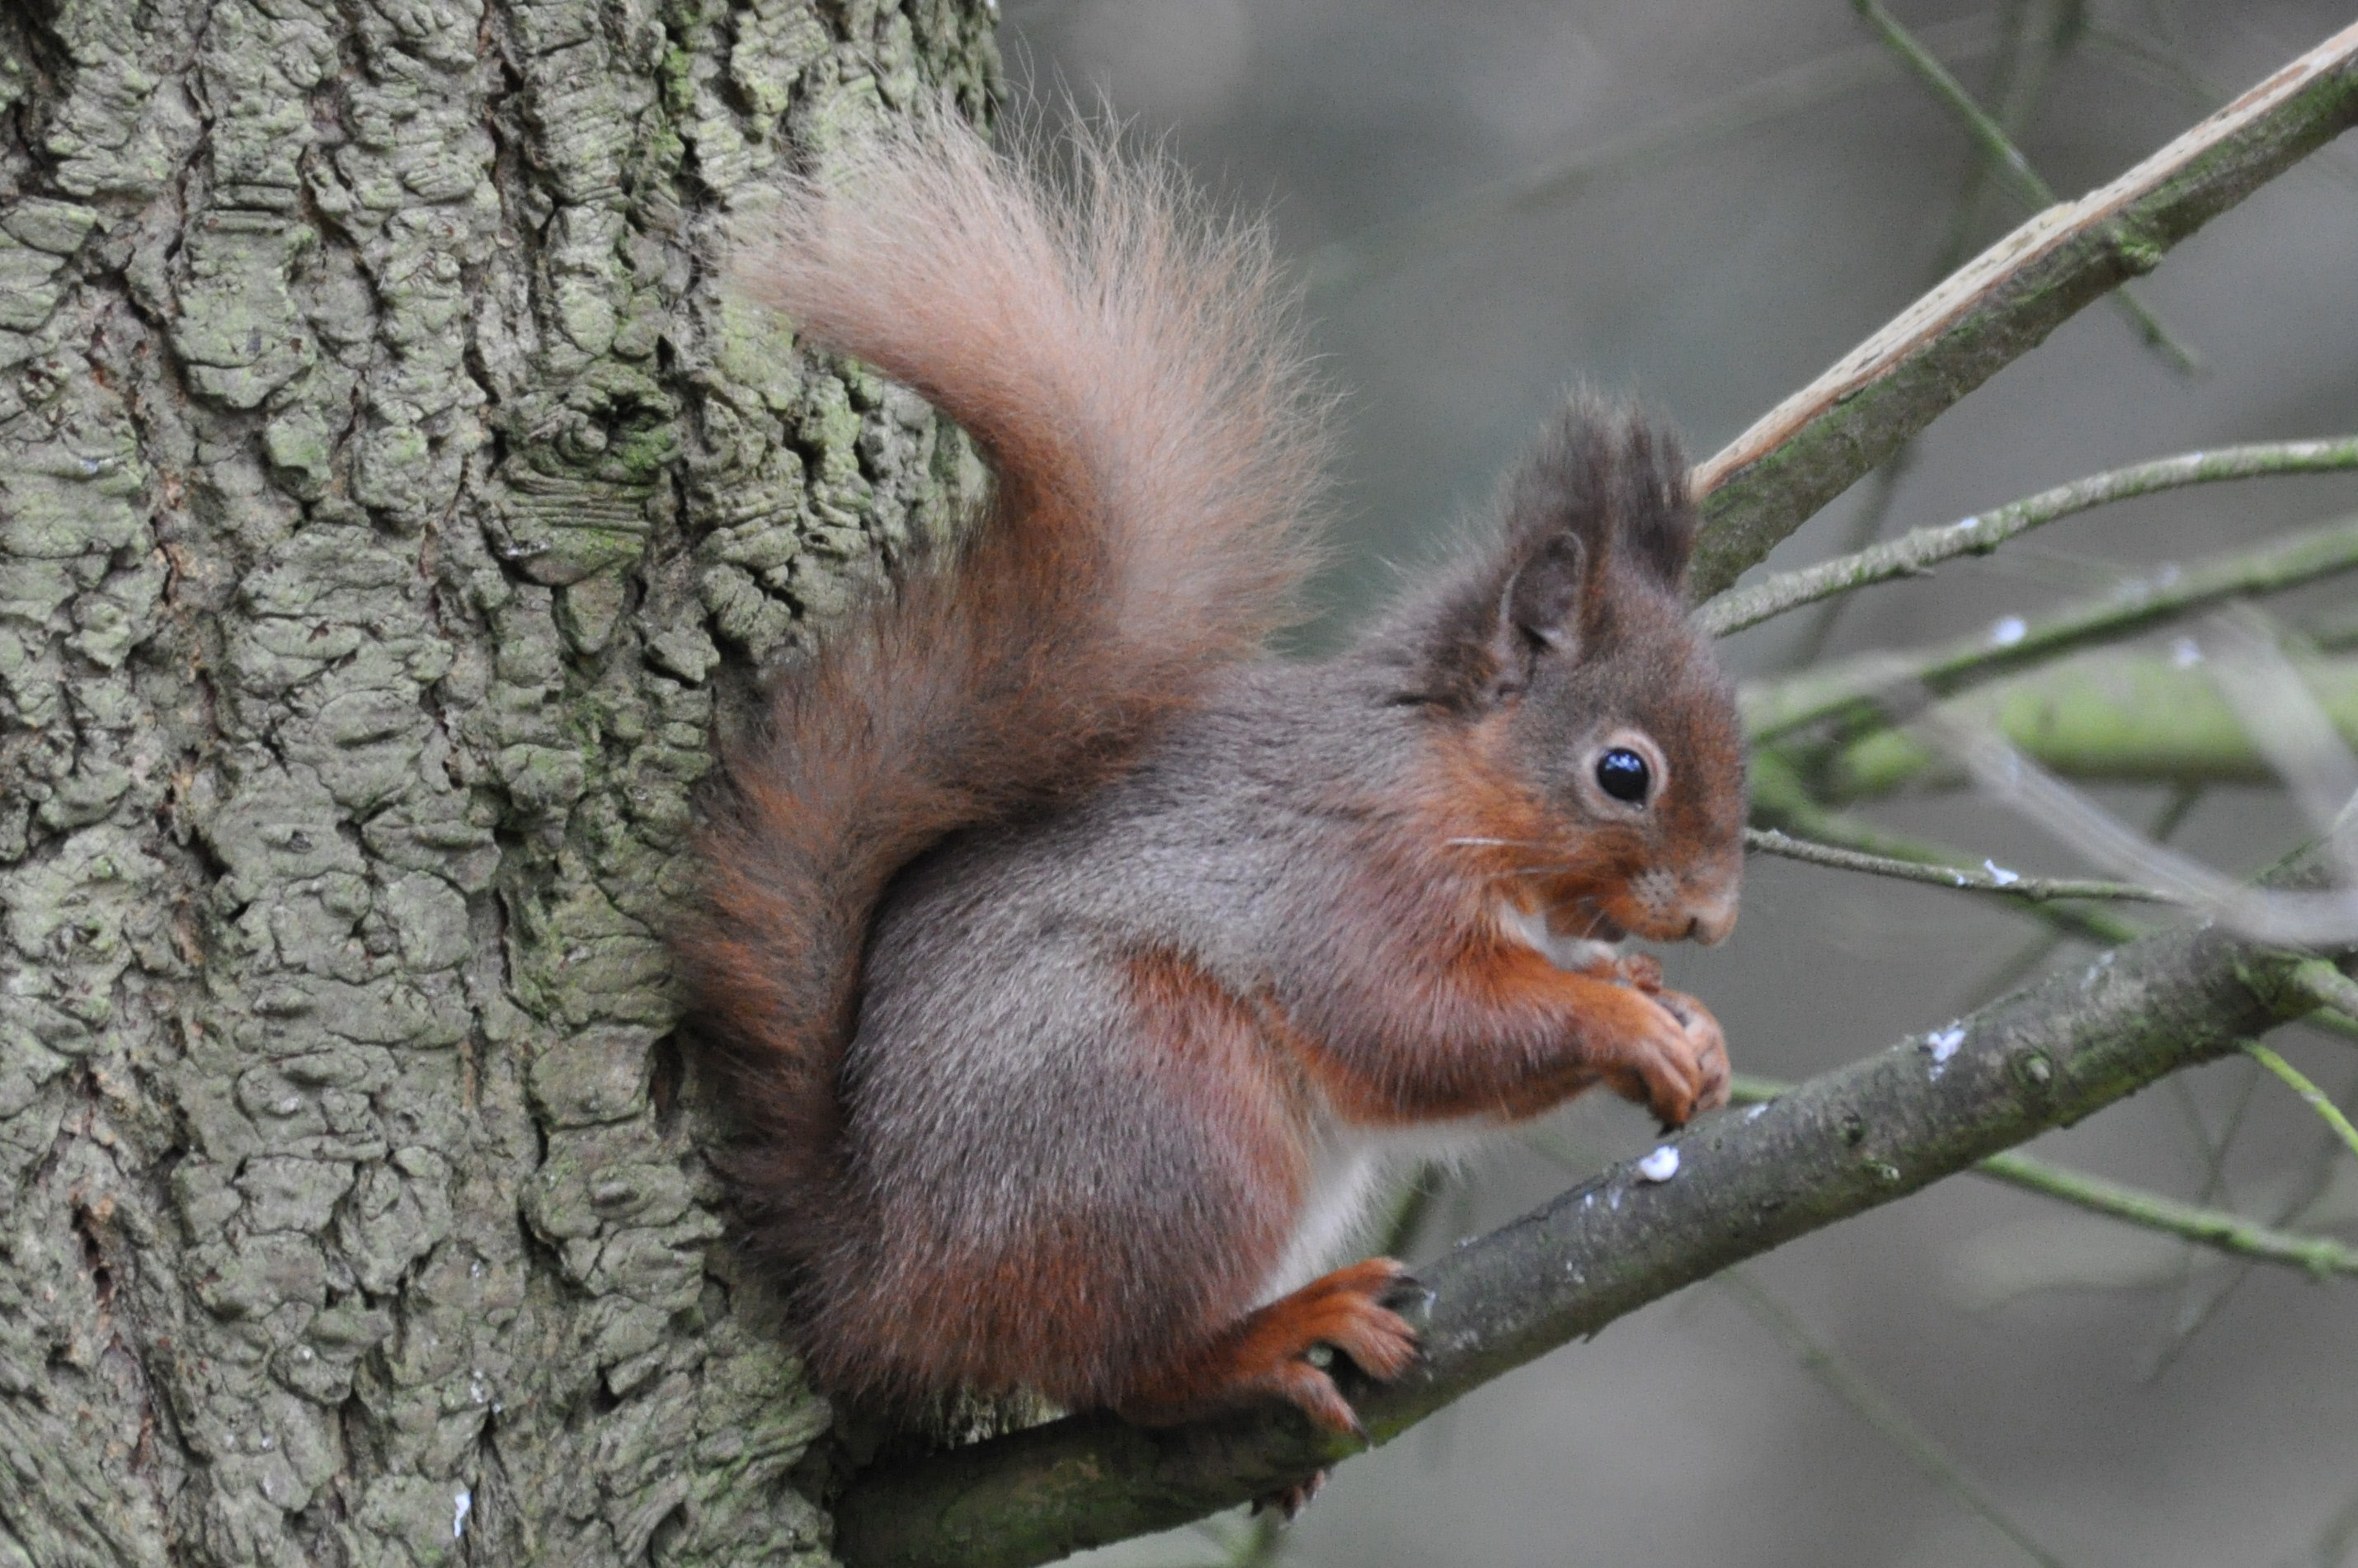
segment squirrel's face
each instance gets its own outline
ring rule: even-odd
[[[1746,753],[1731,687],[1685,610],[1682,579],[1698,525],[1676,439],[1639,419],[1575,397],[1503,490],[1498,549],[1451,586],[1415,625],[1406,699],[1424,705],[1447,730],[1433,798],[1444,818],[1463,825],[1447,841],[1473,856],[1509,903],[1565,937],[1723,940],[1735,925],[1743,858]]]
[[[1545,650],[1535,658],[1521,691],[1503,698],[1498,715],[1510,763],[1543,801],[1548,836],[1557,840],[1567,873],[1547,881],[1551,919],[1569,935],[1720,942],[1735,926],[1743,860],[1746,752],[1730,685],[1675,599],[1634,588],[1616,595],[1610,620],[1592,627],[1585,646]]]

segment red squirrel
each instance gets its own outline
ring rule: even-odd
[[[854,357],[918,391],[972,437],[993,476],[986,507],[775,679],[764,725],[730,752],[701,838],[702,901],[676,938],[691,1026],[743,1131],[725,1166],[744,1209],[746,1246],[783,1282],[818,1385],[876,1408],[924,1411],[952,1392],[1027,1393],[1152,1424],[1282,1400],[1331,1430],[1358,1429],[1324,1346],[1377,1380],[1398,1377],[1417,1355],[1400,1263],[1378,1258],[1320,1275],[1404,1132],[1490,1128],[1537,1115],[1600,1083],[1675,1125],[1725,1100],[1729,1069],[1716,1021],[1615,939],[1722,939],[1736,918],[1745,802],[1742,736],[1728,685],[1681,596],[1696,521],[1675,439],[1640,419],[1578,397],[1552,421],[1472,546],[1333,657],[1287,661],[1263,650],[1313,560],[1307,535],[1323,456],[1319,413],[1261,230],[1206,220],[1171,171],[1085,143],[1074,178],[1052,181],[941,113],[831,159],[826,181],[798,181],[736,265],[741,287],[792,322],[806,347]]]

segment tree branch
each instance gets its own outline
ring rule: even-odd
[[[1782,752],[1772,750],[1753,754],[1750,816],[1754,826],[1790,832],[1810,840],[1865,854],[1931,866],[1955,865],[1959,854],[1949,847],[1878,827],[1823,806]],[[2145,930],[2103,906],[2029,902],[2017,906],[2021,913],[2044,924],[2051,933],[2110,947],[2138,938]]]
[[[2072,18],[2084,0],[2008,0],[2001,8],[2001,43],[1991,89],[2000,126],[2010,141],[2029,124],[2050,76],[2082,29]],[[1987,155],[1970,159],[1941,248],[1922,288],[1936,287],[1974,254],[1973,238],[1980,231],[1994,173]],[[1866,494],[1848,520],[1839,555],[1854,554],[1880,539],[1918,446],[1913,437],[1872,471]],[[1786,669],[1813,665],[1823,654],[1850,604],[1844,598],[1824,600],[1786,651],[1781,663]]]
[[[1737,1267],[1720,1274],[1717,1281],[1793,1353],[1804,1369],[1900,1452],[1925,1475],[2004,1537],[2027,1560],[2040,1568],[2068,1568],[2066,1564],[2015,1519],[1894,1400],[1858,1369],[1812,1334],[1798,1314]]]
[[[1776,828],[1747,828],[1746,842],[1749,849],[1831,869],[1926,884],[1950,890],[1995,894],[2035,903],[2063,899],[2157,903],[2178,903],[2171,895],[2157,890],[2117,881],[2025,876],[1985,860],[1983,869],[1880,855],[1792,837]]]
[[[2274,1050],[2255,1041],[2244,1043],[2242,1049],[2284,1083],[2321,1118],[2354,1157],[2358,1155],[2358,1130],[2320,1088]]]
[[[1907,30],[1876,0],[1854,0],[1855,8],[1956,118],[1982,153],[1985,167],[1995,170],[2026,207],[2038,211],[2057,202],[2055,191],[2035,169],[2002,124],[1987,114],[1933,53]],[[2144,341],[2181,373],[2201,370],[2200,357],[2173,335],[2130,285],[2123,284],[2112,297]]]
[[[2293,1234],[2231,1212],[2181,1202],[2082,1172],[2067,1171],[2010,1152],[1992,1156],[1975,1168],[1976,1173],[2139,1227],[2177,1236],[2218,1251],[2255,1260],[2296,1267],[2320,1277],[2331,1274],[2358,1277],[2358,1249],[2328,1237]]]
[[[2155,266],[2169,247],[2358,120],[2358,26],[2334,35],[2106,186],[2035,217],[1973,261],[1697,469],[1693,479],[1707,521],[1689,575],[1697,600],[1720,592],[1807,519],[1942,413],[2089,303]]]
[[[1708,1119],[1679,1139],[1673,1175],[1651,1182],[1626,1164],[1433,1264],[1424,1363],[1396,1384],[1352,1390],[1373,1440],[1382,1442],[1491,1378],[1743,1258],[1911,1192],[2049,1128],[2073,1121],[2173,1070],[2223,1054],[2277,1016],[2240,975],[2267,955],[2216,928],[2168,933],[2118,950],[2103,968],[2032,989],[1943,1032],[1941,1059],[1915,1040],[1815,1080],[1776,1103]],[[2091,300],[2153,265],[2168,247],[2358,118],[2358,27],[2349,28],[2102,190],[2036,219],[1964,269],[1696,472],[1709,521],[1692,575],[1698,598],[1719,589],[1890,450]],[[838,1503],[837,1552],[850,1568],[938,1563],[1012,1568],[1194,1519],[1276,1488],[1358,1449],[1281,1407],[1164,1431],[1086,1415],[859,1476]]]
[[[2330,1010],[2346,1019],[2358,1019],[2358,983],[2324,960],[2310,960],[2299,965],[2287,976],[2288,983],[2298,989],[2302,996],[2320,1010]]]
[[[1443,241],[1458,241],[1507,213],[1540,208],[1577,195],[1595,180],[1635,173],[1696,147],[1749,134],[1781,118],[1813,108],[1891,77],[1897,63],[1881,45],[1862,43],[1809,60],[1735,89],[1695,109],[1645,123],[1598,142],[1378,222],[1319,247],[1305,259],[1306,281],[1313,290],[1348,289],[1382,275],[1422,247]],[[1952,54],[1969,58],[1992,48],[1993,31],[1981,17],[1970,17],[1926,33]]]
[[[1958,522],[1915,530],[1897,539],[1721,593],[1696,610],[1696,620],[1712,636],[1726,636],[1805,605],[1877,583],[1924,575],[1932,566],[1959,557],[1985,555],[2023,533],[2103,504],[2189,486],[2254,477],[2331,472],[2358,468],[2358,435],[2324,439],[2263,443],[2177,455],[2088,476]]]
[[[2330,1237],[2294,1234],[2230,1211],[2181,1201],[2084,1172],[2070,1170],[2011,1150],[1990,1156],[1973,1168],[1974,1173],[2127,1224],[2182,1238],[2229,1255],[2298,1268],[2318,1277],[2342,1275],[2358,1277],[2358,1249]],[[1739,1074],[1731,1097],[1735,1103],[1763,1103],[1791,1092],[1790,1085]],[[2323,960],[2309,961],[2336,974]]]
[[[1678,1139],[1675,1173],[1651,1182],[1627,1162],[1421,1271],[1433,1293],[1423,1364],[1396,1384],[1353,1390],[1373,1442],[1383,1442],[1486,1381],[1748,1256],[1907,1195],[2039,1133],[2079,1119],[2171,1072],[2225,1054],[2279,1017],[2242,975],[2281,968],[2283,959],[2215,928],[2177,929],[2120,949],[2084,972],[2058,976],[1926,1039],[1914,1039],[1812,1080],[1777,1102],[1707,1118]],[[849,1568],[1015,1568],[1188,1520],[1272,1490],[1359,1450],[1357,1442],[1316,1433],[1282,1407],[1166,1431],[1130,1427],[1105,1416],[1081,1416],[860,1476],[839,1503],[838,1552]],[[2315,882],[2312,862],[2281,886]]]

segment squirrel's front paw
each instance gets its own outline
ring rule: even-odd
[[[1635,999],[1643,1009],[1643,1027],[1623,1044],[1620,1061],[1606,1074],[1608,1083],[1625,1098],[1643,1104],[1667,1127],[1682,1126],[1697,1113],[1725,1105],[1728,1097],[1730,1074],[1724,1036],[1715,1018],[1699,1001],[1686,994],[1664,989]]]
[[[1662,968],[1658,958],[1647,952],[1617,955],[1606,968],[1604,975],[1650,996],[1661,992]]]
[[[1683,1115],[1672,1116],[1659,1107],[1654,1108],[1671,1125],[1681,1125],[1693,1115],[1725,1105],[1730,1094],[1731,1072],[1723,1030],[1710,1011],[1693,996],[1666,989],[1651,993],[1651,1000],[1681,1025],[1682,1052],[1693,1087]]]

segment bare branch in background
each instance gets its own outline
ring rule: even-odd
[[[2326,40],[2107,186],[2036,217],[1968,265],[1696,470],[1694,483],[1707,519],[1689,579],[1698,600],[1716,593],[1916,432],[2087,304],[2157,264],[2169,247],[2358,120],[2358,26]]]
[[[2306,1162],[2306,1173],[2296,1193],[2276,1207],[2271,1224],[2277,1227],[2309,1223],[2335,1189],[2335,1173],[2345,1159],[2340,1142],[2330,1129],[2320,1127],[2312,1154]],[[2240,1262],[2224,1282],[2201,1298],[2187,1302],[2144,1371],[2147,1380],[2158,1378],[2255,1271],[2252,1260]],[[2264,987],[2283,978],[2283,969],[2256,975]],[[2353,1079],[2353,1091],[2358,1093],[2358,1079]]]
[[[1997,122],[2009,142],[2019,136],[2030,123],[2054,66],[2084,29],[2085,0],[2006,0],[2001,15],[1998,57],[1991,87]],[[1977,144],[1952,208],[1949,228],[1923,288],[1933,287],[1970,256],[1973,239],[1980,232],[1995,171],[1989,151]],[[1881,536],[1917,448],[1912,437],[1872,473],[1865,499],[1853,515],[1837,556],[1859,551]],[[1781,663],[1789,669],[1814,664],[1824,652],[1849,601],[1838,597],[1821,602]]]
[[[2169,784],[2174,787],[2274,782],[2268,763],[2210,676],[2199,642],[2184,637],[2164,651],[2099,650],[2011,676],[1950,700],[1944,706],[1999,734],[2054,773],[2077,780]],[[1907,788],[1946,787],[1966,780],[1920,736],[1901,729],[1877,728],[1820,744],[1803,736],[1760,752],[1756,771],[1800,766],[1819,800],[1833,805],[1881,797]],[[2358,662],[2343,658],[2303,664],[2309,687],[2342,734],[2358,740]]]
[[[1345,290],[1360,286],[1401,265],[1419,250],[1444,241],[1462,242],[1469,228],[1574,196],[1596,180],[1630,174],[1708,143],[1746,134],[1891,78],[1897,66],[1886,49],[1867,43],[1812,59],[1730,91],[1698,111],[1672,115],[1387,220],[1319,247],[1306,261],[1307,282],[1314,290]],[[1993,31],[1978,17],[1930,31],[1942,48],[1956,58],[1972,58],[1992,48]]]
[[[2181,1202],[2084,1173],[2061,1171],[2047,1163],[2010,1152],[1992,1157],[1975,1169],[1980,1174],[2136,1226],[2180,1237],[2189,1242],[2234,1256],[2297,1268],[2317,1275],[2358,1276],[2358,1249],[2329,1238],[2294,1234],[2234,1213]]]
[[[2304,962],[2287,976],[2287,983],[2298,989],[2320,1009],[2330,1009],[2348,1019],[2358,1019],[2358,984],[2331,964],[2320,959]]]
[[[2027,1561],[2045,1568],[2066,1568],[2064,1562],[2037,1540],[1892,1398],[1810,1332],[1797,1314],[1739,1268],[1730,1268],[1716,1281],[1791,1350],[1807,1372],[1904,1454],[1921,1472],[2004,1538]]]
[[[2271,638],[2252,630],[2251,618],[2214,617],[2213,636],[2222,648],[2208,660],[2209,669],[2258,752],[2266,757],[2322,837],[2325,860],[2341,884],[2331,892],[2287,894],[2252,890],[2129,828],[2020,753],[1996,732],[1952,710],[1928,708],[1914,724],[1963,762],[1986,792],[2028,816],[2098,864],[2209,912],[2214,918],[2255,939],[2277,944],[2337,945],[2358,939],[2358,766],[2330,716]]]
[[[1916,882],[1958,891],[1993,893],[2033,903],[2066,899],[2167,903],[2176,901],[2157,890],[2120,881],[2024,876],[1985,860],[1981,870],[1872,854],[1793,838],[1777,829],[1747,828],[1745,841],[1749,849],[1823,867]]]
[[[2017,987],[2060,948],[2068,933],[2051,922],[2046,930],[2036,935],[1979,979],[1973,994],[1974,1008],[1987,1003]],[[2201,787],[2180,785],[2173,789],[2147,832],[2157,841],[2166,843],[2176,833],[2202,795]],[[2185,1093],[2181,1079],[2172,1079],[2172,1086],[2181,1096]],[[2207,1188],[2201,1201],[2208,1202],[2212,1195]]]
[[[1948,847],[1870,825],[1850,815],[1831,810],[1816,800],[1777,752],[1757,752],[1753,760],[1751,816],[1757,826],[1785,830],[1811,840],[1867,855],[1942,868],[1956,866],[1961,855]],[[2108,908],[2063,903],[2024,903],[2016,906],[2059,935],[2074,937],[2104,947],[2136,940],[2144,932]]]
[[[2084,1172],[2070,1170],[2014,1150],[1992,1155],[1973,1167],[1973,1173],[2136,1227],[2172,1236],[2226,1255],[2299,1269],[2315,1276],[2358,1276],[2358,1249],[2328,1237],[2296,1234],[2233,1212],[2189,1203]],[[1763,1104],[1792,1092],[1792,1086],[1749,1075],[1737,1075],[1731,1098],[1736,1104]],[[1937,1052],[1949,1032],[1937,1030],[1931,1038]]]
[[[2089,476],[1951,524],[1914,530],[1898,539],[1724,592],[1698,608],[1697,619],[1714,635],[1731,634],[1810,603],[1877,583],[1920,576],[1942,561],[1986,554],[2011,538],[2099,505],[2187,487],[2259,476],[2325,473],[2358,469],[2358,435],[2320,439],[2259,443],[2168,457]]]
[[[2233,92],[2232,85],[2208,77],[2190,65],[2181,38],[2159,44],[2138,34],[2135,29],[2091,16],[2085,33],[2090,54],[2125,77],[2169,90],[2188,108],[2207,113],[2225,102]],[[2358,192],[2358,165],[2344,147],[2329,146],[2304,166],[2351,192]]]
[[[1949,694],[2069,651],[2116,640],[2188,613],[2243,596],[2279,592],[2358,568],[2358,515],[2183,568],[2171,564],[2034,618],[2004,616],[1984,632],[1907,654],[1877,654],[1744,688],[1741,700],[1747,730],[1758,743],[1836,717],[1865,719],[1880,704],[1897,697],[1906,704]]]
[[[1984,154],[1986,167],[1993,169],[2028,207],[2036,210],[2055,204],[2056,193],[2016,145],[2006,127],[1987,114],[1934,54],[1894,18],[1878,0],[1854,0],[1855,7],[1958,120]],[[2129,284],[2123,284],[2112,296],[2146,343],[2182,373],[2200,369],[2199,356],[2176,338]]]
[[[2243,1050],[2289,1087],[2323,1119],[2353,1157],[2358,1157],[2358,1130],[2327,1094],[2276,1051],[2257,1042],[2245,1042]]]
[[[2344,887],[2358,887],[2358,834],[2335,834],[2332,827],[2358,798],[2358,761],[2298,667],[2282,653],[2273,628],[2249,606],[2232,606],[2209,620],[2211,647],[2205,665],[2223,695],[2238,712],[2256,748],[2265,755],[2312,828],[2323,835]]]

